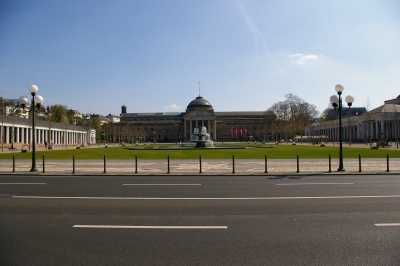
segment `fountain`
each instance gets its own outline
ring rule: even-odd
[[[197,148],[202,148],[225,149],[238,149],[257,148],[256,146],[224,146],[214,147],[214,143],[210,138],[210,134],[207,133],[207,128],[202,126],[198,126],[194,128],[194,129],[190,139],[188,142],[189,143],[186,147],[180,140],[179,146],[156,147],[146,148],[136,148],[128,147],[124,149],[133,150],[145,150],[149,149],[154,150],[185,150]],[[275,146],[263,146],[258,148],[273,148]],[[195,143],[195,145],[192,144]]]
[[[213,147],[213,141],[210,140],[210,136],[207,132],[207,131],[206,127],[195,127],[193,133],[189,142],[194,143],[196,143],[195,148],[206,148],[206,143],[209,144],[211,144],[211,147]]]

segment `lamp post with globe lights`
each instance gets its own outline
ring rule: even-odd
[[[341,85],[339,84],[335,86],[336,93],[337,91],[338,96],[334,95],[333,94],[330,98],[331,105],[332,104],[336,111],[338,111],[339,115],[339,141],[340,145],[339,150],[340,150],[339,155],[339,167],[337,171],[345,171],[343,164],[343,158],[342,137],[342,112],[343,108],[342,101],[342,96],[341,96],[344,89],[345,88]],[[354,98],[350,95],[349,95],[345,97],[345,102],[346,100],[349,110],[354,100]]]
[[[32,121],[32,166],[30,171],[32,172],[37,171],[36,164],[36,145],[35,126],[34,117],[35,113],[41,106],[43,102],[43,97],[39,95],[36,95],[38,88],[36,85],[31,85],[29,88],[29,92],[31,93],[32,97],[30,108],[31,115]],[[23,96],[19,98],[19,103],[22,107],[24,110],[27,105],[29,101],[26,97]]]

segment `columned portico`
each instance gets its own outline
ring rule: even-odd
[[[2,143],[9,145],[12,143],[21,144],[25,144],[29,146],[32,142],[33,133],[30,124],[30,120],[28,119],[16,117],[11,117],[5,116],[0,126],[0,138]],[[56,144],[61,144],[60,132],[65,132],[66,127],[64,124],[52,123],[52,127],[49,129],[48,123],[44,121],[38,120],[35,123],[35,143],[38,145],[52,140]],[[68,144],[73,145],[89,143],[90,133],[87,128],[77,126],[67,125],[68,128],[69,140]]]

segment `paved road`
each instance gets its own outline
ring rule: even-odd
[[[145,176],[42,176],[0,175],[0,265],[211,265],[399,265],[400,203],[400,180],[398,175],[371,176],[367,175],[255,176],[177,176],[167,175]]]

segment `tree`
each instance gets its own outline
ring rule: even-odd
[[[333,105],[329,103],[326,109],[323,110],[319,118],[319,121],[322,122],[328,121],[333,119],[333,118],[329,116],[329,113],[333,111],[330,111],[334,109]]]
[[[18,99],[5,99],[1,97],[0,98],[0,102],[1,106],[4,106],[1,111],[3,115],[6,115],[15,117],[19,117],[24,111],[19,105],[19,103]]]
[[[372,130],[371,126],[372,118],[372,114],[370,112],[371,105],[370,98],[368,97],[364,107],[366,108],[366,112],[363,114],[365,115],[367,119],[366,120],[367,124],[366,127],[368,135],[365,135],[365,142],[367,138],[368,136],[369,138],[369,142],[371,147],[372,145],[372,141],[371,130]]]
[[[272,105],[267,111],[273,113],[275,116],[275,121],[272,122],[271,125],[275,132],[279,132],[284,134],[287,139],[294,138],[296,134],[303,135],[304,129],[305,126],[316,119],[318,112],[315,106],[306,102],[299,97],[288,93],[285,97],[285,101],[278,102]]]
[[[52,105],[54,106],[50,106],[50,116],[49,120],[52,122],[68,124],[67,107],[62,105]]]
[[[398,150],[399,146],[399,140],[398,125],[399,127],[398,122],[398,109],[397,111],[398,104],[393,104],[394,114],[394,125],[396,140],[396,147]]]
[[[88,120],[88,125],[91,130],[93,130],[92,129],[96,131],[96,135],[98,144],[100,143],[100,139],[102,130],[102,125],[101,127],[100,119],[99,115],[90,115]],[[90,139],[89,143],[91,141]]]

